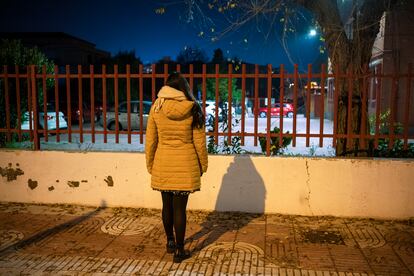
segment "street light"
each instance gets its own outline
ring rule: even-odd
[[[317,33],[315,29],[311,29],[309,32],[309,36],[313,37],[314,35],[315,37]]]

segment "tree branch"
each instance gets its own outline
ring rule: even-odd
[[[331,62],[334,64],[339,64],[345,67],[349,64],[345,61],[345,58],[351,50],[351,45],[346,35],[344,26],[341,19],[336,0],[312,0],[308,1],[304,0],[300,0],[299,3],[304,7],[310,11],[313,12],[324,34],[327,47],[330,54]],[[346,70],[346,68],[339,68],[342,70]]]

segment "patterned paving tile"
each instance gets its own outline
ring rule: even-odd
[[[189,218],[186,247],[192,250],[192,257],[179,264],[172,263],[172,255],[165,252],[165,239],[159,210],[131,209],[95,209],[76,206],[60,206],[12,205],[9,210],[4,204],[0,204],[0,218],[4,218],[8,223],[0,223],[0,275],[205,275],[385,275],[414,275],[414,227],[404,222],[315,217],[301,217],[276,215],[262,216],[239,213],[215,213],[189,212]]]
[[[0,251],[1,251],[7,248],[16,243],[24,238],[24,234],[22,232],[14,230],[0,230]]]
[[[152,230],[156,225],[160,224],[160,220],[150,217],[142,217],[138,218],[130,217],[118,217],[114,216],[108,220],[102,225],[101,230],[106,233],[113,235],[134,235],[148,232]]]

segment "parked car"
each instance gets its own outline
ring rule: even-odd
[[[98,122],[101,113],[102,107],[102,106],[99,102],[95,103],[95,111],[96,112],[92,113],[92,117],[91,119],[91,114],[90,103],[87,103],[83,102],[82,105],[82,123],[89,122],[93,119]],[[74,101],[71,101],[70,113],[71,117],[71,124],[79,124],[81,111],[80,113],[80,111],[78,102]],[[63,100],[59,102],[59,111],[61,111],[64,115],[66,121],[68,122],[69,120],[69,115],[68,111],[67,102]],[[53,106],[56,104],[53,102],[49,103]]]
[[[206,101],[206,110],[205,114],[206,120],[206,125],[212,125],[214,124],[215,116],[216,105],[215,101]],[[224,111],[227,110],[227,102],[222,104],[226,108],[224,109],[220,107],[218,107],[219,117],[218,115],[219,122],[222,122],[224,117],[226,117],[227,116]],[[232,114],[233,118],[236,114],[235,109],[233,106],[232,110]],[[202,102],[199,102],[199,103],[202,108]]]
[[[214,125],[216,106],[215,101],[206,101],[205,107],[206,106],[205,112],[206,124],[207,125]],[[220,123],[222,120],[222,116],[220,116],[222,114],[222,110],[219,106],[218,110],[219,114],[219,121]],[[203,103],[201,102],[199,102],[199,103],[202,108]]]
[[[59,129],[66,129],[67,127],[67,122],[64,117],[64,115],[60,110],[58,114],[58,118],[56,116],[55,105],[52,103],[48,103],[47,106],[47,111],[46,115],[43,111],[43,107],[41,107],[39,114],[38,120],[39,122],[39,128],[43,129],[45,128],[44,119],[46,116],[47,128],[49,130],[56,130],[56,124],[57,120],[59,120]],[[21,127],[22,130],[30,130],[30,127],[29,112],[25,112],[23,115]],[[34,120],[33,111],[32,114],[32,129],[34,129]]]
[[[82,119],[81,117],[82,123],[89,122],[91,122],[92,117],[94,119],[93,120],[97,121],[100,116],[100,106],[95,106],[95,113],[94,111],[91,118],[91,113],[90,104],[82,103]],[[76,102],[72,102],[71,105],[71,123],[78,124],[80,120],[80,113],[79,104]],[[67,106],[68,105],[62,104],[62,110],[65,115],[66,115],[66,119],[68,120],[67,111]]]
[[[95,107],[95,121],[100,121],[103,111],[103,106],[102,102],[98,100],[99,101],[96,101],[94,105]]]
[[[106,125],[107,129],[112,130],[116,130],[116,124],[118,124],[118,130],[128,129],[128,114],[127,110],[128,104],[127,102],[120,102],[118,109],[118,122],[116,121],[115,112],[114,110],[106,111]],[[130,113],[131,129],[140,129],[140,116],[141,112],[139,111],[140,105],[140,101],[130,101],[131,108],[130,109]],[[146,129],[148,117],[151,108],[152,102],[150,101],[143,101],[143,110],[142,114],[143,118],[143,129]],[[103,113],[99,121],[102,126],[104,125],[103,118]]]
[[[283,116],[285,117],[292,118],[293,116],[293,105],[289,103],[283,103]],[[280,116],[280,103],[275,103],[277,104],[273,104],[270,109],[270,115],[273,116]],[[259,107],[259,116],[262,118],[266,118],[268,110],[268,107],[266,106],[261,106],[263,107]]]

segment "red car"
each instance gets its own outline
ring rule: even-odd
[[[289,103],[283,103],[283,116],[285,117],[292,118],[293,116],[293,105]],[[270,115],[273,116],[280,116],[280,103],[275,103],[277,104],[273,104],[270,109]],[[267,116],[268,108],[269,107],[265,106],[259,108],[259,115],[261,118],[265,118]]]
[[[101,117],[103,108],[101,104],[98,102],[94,105],[95,110],[93,114],[91,114],[92,112],[90,108],[90,103],[86,104],[87,103],[82,103],[82,122],[91,122],[92,117],[96,123],[100,118]],[[72,122],[77,123],[79,123],[80,111],[78,103],[76,103],[72,105],[72,115],[71,113],[72,118]]]
[[[80,118],[80,113],[79,104],[76,102],[71,102],[71,123],[74,124],[79,124]],[[91,115],[90,104],[82,103],[82,121],[83,123],[87,122],[91,122]],[[93,119],[97,122],[100,118],[102,113],[102,107],[100,103],[95,103],[95,111],[93,115]],[[60,102],[59,105],[59,111],[63,112],[65,117],[65,120],[68,121],[68,117],[67,104],[66,102]],[[56,104],[52,103],[53,107]]]

